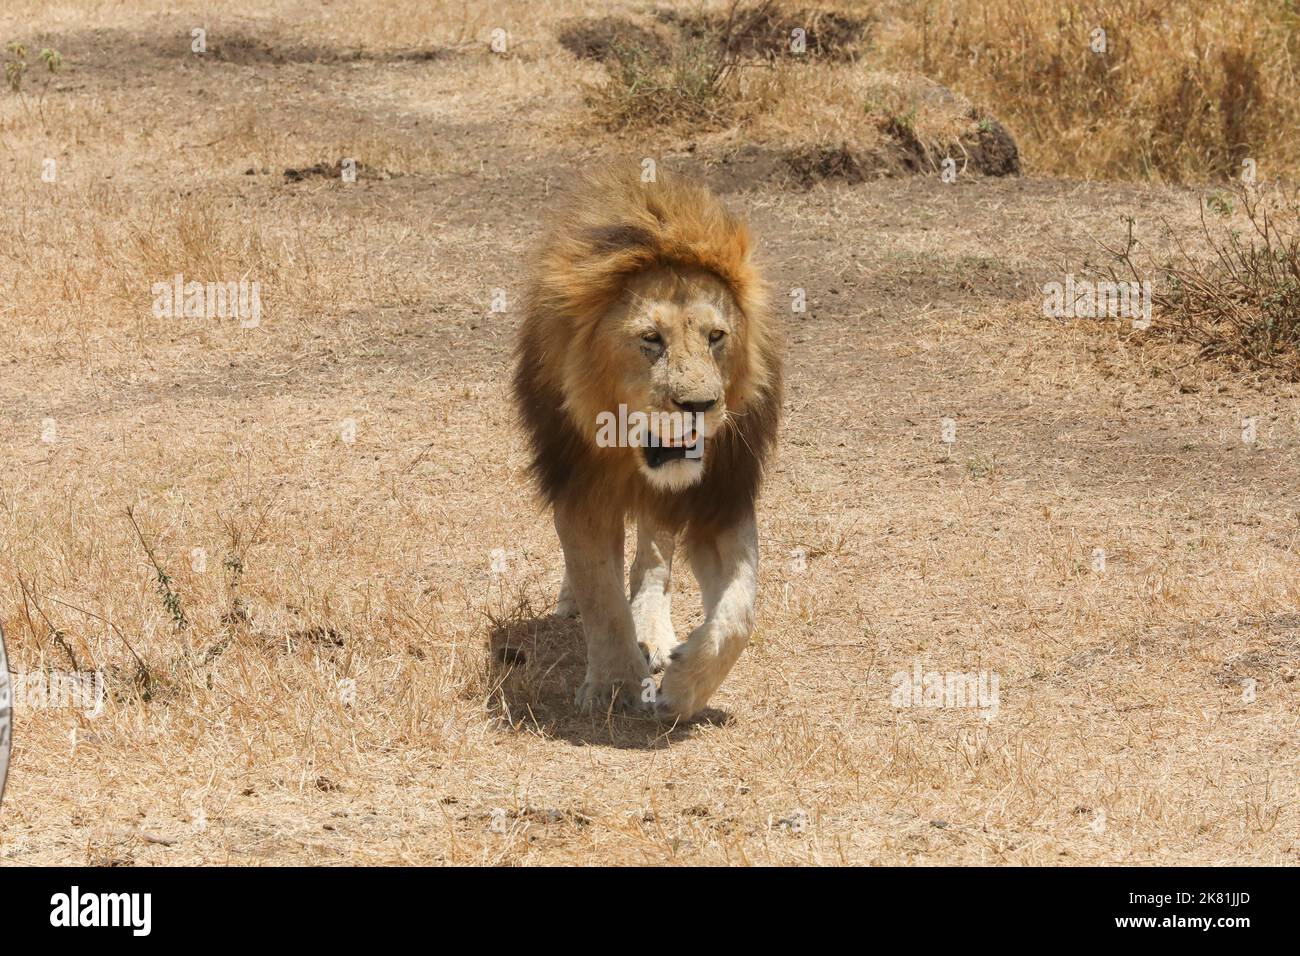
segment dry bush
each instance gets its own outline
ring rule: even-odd
[[[1202,205],[1200,235],[1209,250],[1208,258],[1179,241],[1176,254],[1157,268],[1163,282],[1150,295],[1158,316],[1149,333],[1193,345],[1202,357],[1225,361],[1234,366],[1279,372],[1293,379],[1300,379],[1300,194],[1278,188],[1261,192],[1243,185],[1232,193],[1235,198],[1214,194]],[[1115,253],[1122,269],[1136,279],[1142,278],[1131,223],[1126,246]],[[1243,222],[1212,224],[1205,211],[1227,219],[1239,203]]]
[[[619,18],[567,22],[559,33],[560,43],[579,57],[603,60],[607,76],[590,87],[588,100],[595,123],[609,129],[692,134],[721,130],[727,140],[741,139],[779,153],[796,181],[805,185],[828,177],[855,181],[902,170],[933,172],[950,156],[960,169],[1003,175],[1019,171],[1018,151],[1006,128],[967,99],[914,73],[884,73],[856,60],[873,21],[820,9],[792,8],[769,1],[755,4],[730,4],[716,11],[686,14],[659,11],[659,22],[645,26]],[[799,23],[807,36],[805,55],[791,55],[789,36]],[[676,30],[675,43],[664,40],[668,30]]]
[[[725,125],[735,114],[734,58],[710,38],[678,44],[667,61],[660,61],[641,47],[616,42],[610,47],[609,81],[594,89],[591,100],[593,108],[609,128],[614,129],[644,125],[661,125],[677,123],[702,123],[713,126]]]
[[[893,8],[877,47],[887,65],[916,69],[994,108],[1014,129],[1034,169],[1047,173],[1092,178],[1149,179],[1172,182],[1217,180],[1234,175],[1248,156],[1270,174],[1295,175],[1299,162],[1292,147],[1300,124],[1300,14],[1295,5],[1256,0],[1233,4],[1224,0],[1066,0],[1049,5],[1025,0],[944,0]],[[1105,30],[1105,52],[1093,52],[1093,30]]]
[[[718,127],[734,119],[739,108],[736,70],[740,55],[730,49],[728,24],[698,36],[679,39],[665,56],[661,49],[638,41],[641,34],[632,35],[630,39],[616,38],[604,50],[609,80],[592,88],[589,103],[608,129],[690,123]]]
[[[871,21],[830,10],[789,6],[772,0],[744,3],[734,0],[718,9],[686,12],[664,9],[656,11],[657,22],[644,25],[621,18],[569,22],[560,32],[559,41],[575,55],[603,59],[608,69],[608,81],[593,88],[590,103],[607,126],[614,129],[688,123],[716,128],[744,120],[759,112],[766,80],[776,62],[852,60],[865,42]],[[797,54],[792,51],[792,33],[802,29],[804,48]],[[757,83],[747,82],[743,74],[756,69],[765,77]]]
[[[952,158],[958,170],[1003,175],[1019,172],[1017,147],[1003,126],[970,101],[920,76],[878,72],[857,64],[827,65],[783,64],[747,87],[752,136],[781,145],[789,151],[796,173],[811,158],[815,165],[843,166],[843,177],[854,181],[874,172],[937,172],[946,158]],[[812,170],[809,178],[824,178]]]

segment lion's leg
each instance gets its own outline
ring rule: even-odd
[[[623,525],[622,514],[611,515],[583,507],[561,506],[556,509],[555,522],[565,556],[566,575],[582,619],[587,646],[587,675],[576,696],[576,703],[584,709],[605,710],[613,704],[623,710],[643,709],[643,681],[651,680],[648,665],[637,644],[630,606],[624,592]]]
[[[733,665],[748,642],[754,627],[756,614],[758,550],[756,523],[751,513],[744,521],[709,541],[692,542],[690,552],[691,563],[700,584],[706,619],[691,634],[685,643],[673,651],[659,691],[656,711],[663,718],[690,717],[704,707]]]
[[[631,609],[639,643],[652,671],[657,673],[667,665],[669,653],[677,644],[671,618],[671,570],[676,541],[675,532],[657,523],[650,516],[642,516],[638,521],[637,549],[630,576]]]
[[[566,568],[566,570],[557,599],[555,611],[556,616],[568,618],[576,618],[579,612],[576,600],[574,596],[571,582]]]

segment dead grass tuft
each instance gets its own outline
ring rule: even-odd
[[[728,51],[724,37],[712,33],[675,43],[666,59],[653,49],[633,41],[613,40],[608,48],[607,62],[608,80],[592,88],[589,101],[594,113],[607,129],[693,125],[719,129],[739,117],[742,108],[736,71],[740,57]]]
[[[1182,240],[1176,243],[1176,253],[1155,268],[1162,285],[1152,290],[1152,305],[1159,310],[1148,334],[1192,344],[1200,357],[1247,369],[1262,369],[1300,380],[1300,192],[1278,187],[1260,190],[1243,185],[1228,193],[1210,195],[1200,206],[1200,238],[1208,252],[1194,251]],[[1125,247],[1115,253],[1121,268],[1110,270],[1113,279],[1120,270],[1140,281],[1143,272],[1138,260],[1131,222]]]

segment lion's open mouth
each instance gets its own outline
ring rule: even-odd
[[[670,461],[681,460],[700,460],[704,452],[704,437],[697,433],[691,437],[689,445],[684,441],[680,444],[650,444],[642,449],[647,465],[653,469],[658,468]]]

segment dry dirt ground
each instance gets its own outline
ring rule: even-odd
[[[0,36],[60,49],[66,66],[48,87],[33,69],[23,97],[0,96],[0,318],[0,611],[15,671],[104,669],[109,693],[102,715],[19,706],[12,772],[0,826],[2,864],[76,863],[1286,864],[1300,861],[1300,560],[1300,425],[1294,387],[1200,368],[1174,353],[1137,348],[1102,323],[1042,317],[1040,285],[1096,263],[1127,215],[1191,230],[1195,192],[1041,179],[915,176],[796,189],[722,163],[734,141],[591,134],[580,84],[599,74],[554,43],[552,21],[604,7],[235,2],[202,16],[191,3],[16,0],[0,16]],[[524,263],[551,196],[603,156],[650,157],[711,176],[759,235],[788,343],[787,419],[760,513],[764,571],[758,634],[702,719],[682,728],[572,712],[583,660],[579,626],[549,616],[563,567],[549,520],[531,502],[506,387]],[[261,283],[262,322],[153,317],[151,284],[174,276]],[[894,707],[892,674],[922,670],[997,674],[998,709]],[[183,629],[166,606],[127,507],[181,602]],[[700,615],[685,567],[674,617],[683,634]],[[311,167],[359,157],[357,183]],[[495,25],[510,29],[507,56],[486,46]],[[206,26],[209,53],[191,54],[191,27]],[[793,288],[806,289],[807,312],[790,311]]]

